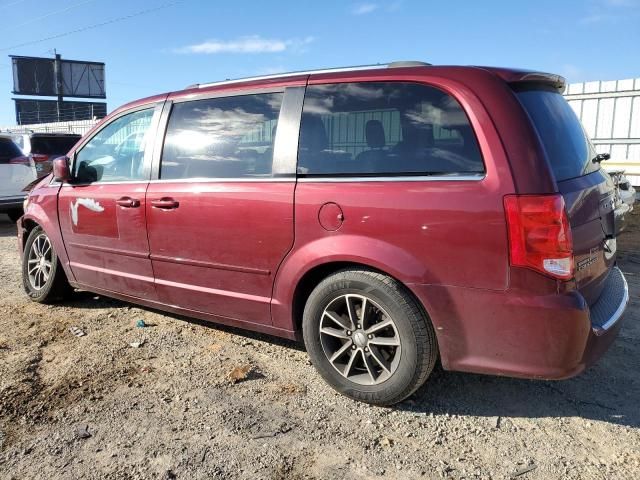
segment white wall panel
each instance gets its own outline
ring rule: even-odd
[[[629,134],[630,138],[640,139],[640,96],[633,98],[632,109],[630,120],[630,130]]]
[[[610,152],[612,162],[618,162],[627,160],[627,151],[628,145],[620,144],[616,145],[612,145]]]
[[[584,83],[584,93],[598,93],[600,88],[600,82],[598,81],[594,81],[592,82],[588,82]]]
[[[611,137],[613,121],[613,111],[615,102],[615,98],[606,98],[602,99],[599,99],[598,113],[596,133],[595,138],[609,138]]]
[[[581,120],[585,129],[590,137],[593,138],[595,137],[596,122],[597,117],[598,99],[591,99],[589,100],[583,100],[582,109],[582,113]]]
[[[640,78],[611,81],[597,81],[567,85],[565,95],[571,107],[576,113],[599,153],[610,153],[612,157],[610,164],[617,168],[624,168],[627,172],[628,176],[635,179],[636,184],[640,182]]]
[[[626,91],[633,90],[634,88],[634,79],[626,79],[622,80],[619,80],[618,83],[617,91]]]
[[[567,88],[567,93],[570,94],[581,94],[583,93],[584,85],[583,83],[576,83],[574,84],[569,84]]]
[[[612,138],[628,138],[631,114],[632,98],[630,97],[621,97],[615,99],[615,112],[613,120],[613,129]]]
[[[571,106],[575,113],[578,118],[581,118],[582,108],[582,100],[572,100],[568,102],[570,106]]]

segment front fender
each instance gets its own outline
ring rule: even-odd
[[[29,221],[34,222],[40,226],[48,236],[64,270],[68,280],[73,282],[75,279],[71,270],[68,257],[59,226],[57,206],[58,194],[60,186],[47,184],[36,188],[29,193],[29,202],[21,221],[23,226],[27,225]],[[20,249],[24,249],[24,244],[22,244]]]
[[[395,278],[406,285],[412,283],[427,284],[438,283],[423,263],[406,251],[381,240],[357,235],[341,235],[320,238],[292,250],[283,262],[276,276],[272,304],[272,318],[274,326],[289,330],[295,330],[295,320],[293,316],[293,301],[297,285],[308,272],[321,265],[336,262],[345,262],[361,264],[383,272]]]

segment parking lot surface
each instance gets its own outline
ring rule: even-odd
[[[414,397],[393,408],[379,408],[356,403],[335,393],[315,373],[301,345],[261,335],[190,321],[80,291],[64,304],[47,306],[31,303],[22,292],[15,226],[0,215],[0,479],[60,478],[143,479],[149,478],[286,479],[466,478],[471,479],[638,479],[640,470],[640,207],[629,218],[629,225],[618,241],[619,263],[629,282],[631,301],[619,338],[603,359],[579,377],[560,382],[532,381],[437,371]],[[78,338],[69,331],[72,326],[86,334]]]

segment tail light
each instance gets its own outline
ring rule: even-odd
[[[9,160],[9,164],[27,165],[31,165],[28,157],[24,156],[18,156],[20,157],[15,157]]]
[[[558,279],[565,280],[572,278],[574,271],[573,246],[571,230],[565,208],[564,200],[561,195],[506,195],[504,201],[509,239],[510,261],[512,266],[529,268]]]
[[[31,156],[33,159],[35,163],[40,163],[45,162],[49,160],[49,155],[43,154],[32,154]]]

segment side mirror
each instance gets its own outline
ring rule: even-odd
[[[63,157],[58,157],[53,160],[53,172],[54,180],[60,182],[69,182],[71,179],[71,174],[69,166],[69,158],[65,156],[61,156]]]
[[[593,163],[600,163],[603,161],[609,160],[610,158],[610,154],[608,153],[600,153],[602,154],[597,154],[592,160]]]

